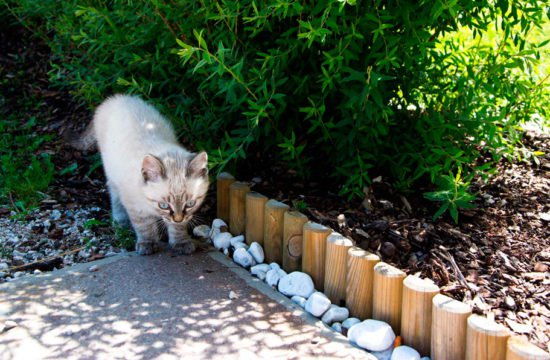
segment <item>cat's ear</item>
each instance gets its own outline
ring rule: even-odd
[[[165,169],[163,164],[161,160],[156,157],[149,154],[144,157],[142,164],[142,168],[141,170],[143,178],[145,182],[156,182],[160,180],[165,177]]]
[[[206,152],[202,151],[195,156],[189,163],[188,168],[188,175],[191,177],[206,177],[208,173],[208,157]]]

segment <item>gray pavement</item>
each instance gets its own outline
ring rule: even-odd
[[[13,319],[19,326],[0,334],[0,359],[223,359],[247,359],[368,358],[367,353],[350,345],[344,337],[331,331],[292,302],[226,259],[219,253],[197,253],[191,256],[172,256],[167,251],[147,257],[140,257],[133,254],[121,255],[86,264],[81,264],[52,273],[24,278],[0,285],[0,321]],[[87,271],[91,265],[99,266],[96,272]],[[229,299],[230,290],[237,295],[236,299]]]

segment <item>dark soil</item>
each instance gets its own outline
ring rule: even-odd
[[[523,142],[527,148],[544,152],[539,164],[501,162],[496,176],[486,182],[477,182],[472,187],[479,195],[475,209],[462,212],[459,226],[446,217],[433,221],[431,217],[437,208],[435,204],[424,200],[421,195],[425,188],[408,195],[398,194],[387,180],[379,176],[365,192],[365,199],[349,201],[337,195],[338,185],[330,179],[319,179],[314,182],[300,180],[282,164],[275,164],[266,156],[258,155],[255,172],[243,171],[237,177],[253,184],[253,189],[299,208],[312,220],[329,226],[354,240],[357,245],[380,255],[383,260],[399,267],[408,273],[433,279],[441,288],[442,293],[472,305],[476,313],[492,315],[499,322],[550,352],[550,226],[550,138],[539,134],[527,134]],[[56,135],[56,140],[45,145],[43,150],[52,154],[58,172],[73,163],[77,164],[76,172],[56,178],[40,208],[69,208],[76,205],[88,204],[100,207],[102,220],[109,220],[108,197],[101,168],[93,169],[98,160],[97,154],[76,151],[65,144],[67,134],[82,131],[91,118],[91,109],[73,98],[67,90],[53,88],[48,78],[50,52],[41,40],[33,37],[24,29],[11,27],[0,32],[0,74],[2,79],[12,76],[10,89],[1,88],[6,101],[0,113],[17,112],[23,114],[22,123],[34,114],[41,119],[37,131]],[[214,191],[202,209],[201,217],[211,219],[215,216]],[[22,106],[21,98],[33,99],[38,104],[30,112]],[[0,208],[0,216],[8,216],[9,210]]]

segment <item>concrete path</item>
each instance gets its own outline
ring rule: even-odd
[[[191,256],[172,257],[167,251],[148,257],[140,257],[132,254],[121,255],[43,275],[28,277],[0,285],[0,322],[8,319],[17,322],[17,327],[0,334],[0,359],[145,359],[245,359],[368,358],[367,353],[350,345],[344,337],[329,330],[290,301],[227,260],[219,253],[198,253]],[[232,300],[228,297],[232,290],[239,296]],[[99,266],[96,272],[87,271],[91,265]]]

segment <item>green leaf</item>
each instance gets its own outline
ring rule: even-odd
[[[433,216],[433,220],[435,220],[442,216],[445,211],[449,208],[449,203],[444,203],[436,212]]]

